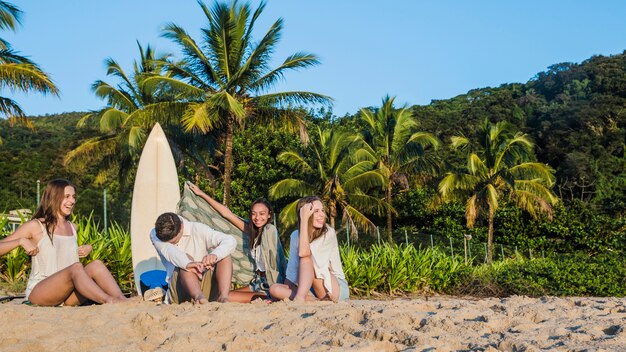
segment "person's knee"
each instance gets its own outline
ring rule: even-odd
[[[107,269],[103,262],[100,260],[95,260],[91,262],[84,268],[88,271],[88,272],[93,274],[94,273],[101,272]]]
[[[280,299],[284,298],[284,286],[280,284],[274,284],[270,286],[269,290],[270,296],[276,298]]]
[[[277,289],[277,284],[274,284],[270,286],[269,291],[271,296],[273,297],[275,296],[277,292],[276,293]]]
[[[74,263],[69,266],[68,265],[68,269],[72,275],[74,275],[85,271],[85,267],[79,262],[75,262],[77,263]]]
[[[83,270],[84,268],[84,267],[81,262],[78,262],[74,263],[69,266],[71,271]]]

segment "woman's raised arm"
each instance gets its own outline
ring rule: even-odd
[[[229,221],[241,231],[245,231],[245,222],[231,211],[230,209],[221,203],[209,196],[193,183],[189,182],[189,187],[192,192],[198,196],[202,198],[212,207],[223,217]]]
[[[308,203],[303,205],[300,209],[300,214],[299,237],[299,242],[298,253],[299,257],[307,257],[311,255],[310,247],[309,230],[308,226],[309,220],[313,213],[313,203]]]

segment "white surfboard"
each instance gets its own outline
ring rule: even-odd
[[[150,233],[153,228],[157,217],[164,212],[176,212],[176,206],[180,199],[177,170],[171,150],[161,126],[157,122],[151,131],[143,149],[138,166],[134,186],[131,214],[131,242],[134,276],[138,294],[142,296],[140,281],[140,277],[144,272],[154,270],[165,270],[155,249],[150,240]]]

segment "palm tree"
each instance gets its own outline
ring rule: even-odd
[[[0,89],[7,88],[12,91],[16,91],[27,92],[34,91],[46,94],[52,94],[58,96],[59,92],[47,74],[43,72],[39,66],[27,58],[20,55],[12,49],[10,44],[0,37]],[[11,99],[6,97],[0,96],[0,116],[6,117],[11,125],[17,123],[21,123],[33,129],[32,121],[28,120],[18,103]],[[0,30],[10,30],[14,31],[19,23],[22,12],[18,7],[4,1],[0,1]]]
[[[289,150],[279,154],[278,160],[287,164],[299,173],[299,177],[283,179],[272,186],[269,191],[270,197],[274,198],[293,197],[300,197],[310,195],[319,195],[328,208],[330,224],[333,228],[340,211],[345,225],[355,237],[357,228],[375,231],[375,226],[371,220],[366,217],[365,212],[370,212],[379,215],[383,214],[389,206],[385,202],[366,193],[369,189],[382,187],[384,183],[383,177],[375,168],[376,161],[364,146],[360,136],[334,130],[323,130],[317,126],[314,136],[305,149],[305,153]],[[287,226],[294,225],[297,219],[295,209],[297,199],[285,207],[281,213],[281,222]]]
[[[452,148],[467,148],[468,156],[466,170],[459,172],[448,172],[439,185],[439,191],[444,198],[450,198],[461,194],[470,195],[466,202],[465,211],[467,226],[472,229],[477,217],[486,215],[488,220],[488,248],[487,259],[491,264],[494,229],[494,217],[500,201],[506,194],[518,206],[536,218],[539,211],[551,215],[552,207],[558,200],[551,189],[554,183],[554,170],[546,164],[530,161],[533,154],[533,144],[525,134],[514,131],[505,121],[493,125],[486,120],[479,132],[478,143],[472,145],[468,138],[462,136],[452,137]]]
[[[118,79],[120,83],[113,85],[99,79],[92,84],[92,89],[96,95],[107,102],[107,106],[101,110],[87,114],[78,123],[79,128],[96,121],[103,135],[89,139],[67,154],[64,164],[79,167],[91,164],[98,164],[100,171],[97,177],[97,182],[103,182],[113,171],[117,171],[121,181],[126,179],[139,154],[148,133],[156,120],[153,116],[158,115],[160,120],[168,121],[173,120],[171,125],[175,126],[178,122],[175,116],[176,106],[182,104],[170,102],[174,99],[164,87],[143,84],[147,77],[160,74],[164,71],[163,64],[168,59],[167,55],[157,57],[153,49],[149,45],[145,49],[137,42],[141,60],[134,62],[132,75],[127,74],[113,58],[106,58],[107,75]],[[183,114],[180,108],[177,113]]]
[[[367,126],[364,132],[364,137],[377,161],[377,166],[385,181],[385,201],[391,205],[395,189],[399,186],[408,188],[407,174],[424,173],[434,173],[437,165],[436,159],[431,152],[441,144],[438,139],[429,133],[416,131],[418,123],[407,108],[395,110],[393,106],[395,98],[387,96],[382,101],[382,106],[375,111],[368,109],[361,109],[361,118]],[[387,215],[387,227],[388,241],[392,242],[392,219],[393,213],[392,208],[388,206]]]
[[[274,69],[269,69],[271,57],[281,36],[283,20],[278,18],[259,42],[252,41],[252,31],[265,6],[263,2],[253,12],[249,4],[216,2],[210,10],[203,2],[198,2],[209,22],[203,30],[202,42],[198,43],[182,28],[172,23],[165,27],[163,35],[180,46],[184,57],[183,61],[168,64],[171,77],[153,77],[146,81],[155,84],[165,84],[180,95],[178,101],[187,104],[181,121],[186,130],[204,133],[222,129],[224,133],[224,204],[230,205],[231,178],[233,167],[233,135],[236,129],[252,122],[260,122],[274,126],[285,127],[293,131],[299,131],[302,139],[306,141],[306,132],[301,110],[293,110],[293,105],[316,103],[329,104],[330,98],[319,94],[302,91],[267,93],[282,78],[287,71],[310,67],[320,63],[315,55],[307,53],[296,53],[286,58],[284,62]]]

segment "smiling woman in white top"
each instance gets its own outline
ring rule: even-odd
[[[331,300],[335,302],[349,299],[349,288],[342,267],[335,230],[326,223],[326,216],[321,198],[314,196],[301,198],[296,207],[298,214],[298,229],[291,234],[290,243],[290,254],[287,269],[287,277],[286,284],[275,284],[270,287],[270,293],[273,298],[280,299],[288,298],[296,301],[315,300]],[[314,295],[310,294],[313,288]]]
[[[77,246],[76,226],[69,221],[76,199],[75,187],[67,180],[57,179],[48,183],[41,198],[40,204],[32,219],[22,225],[13,233],[0,241],[0,256],[20,246],[32,257],[32,265],[25,296],[33,304],[44,306],[71,305],[78,305],[91,301],[98,303],[112,303],[126,300],[117,283],[111,274],[101,261],[96,260],[83,267],[78,258],[87,256],[92,250],[90,245]]]

